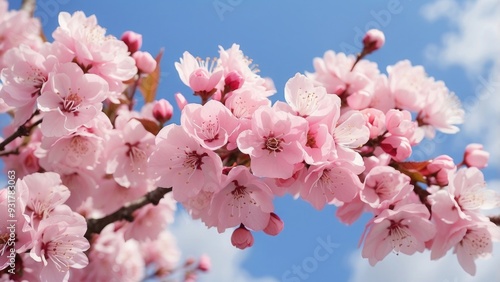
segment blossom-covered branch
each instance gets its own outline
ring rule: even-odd
[[[137,210],[149,204],[157,205],[164,196],[166,194],[172,191],[172,188],[165,188],[159,187],[154,190],[149,192],[145,195],[135,201],[126,204],[122,207],[116,211],[104,217],[97,219],[87,219],[87,230],[85,234],[85,237],[90,240],[92,234],[99,234],[103,228],[112,223],[117,221],[124,220],[130,221],[130,222],[134,220],[133,213]]]

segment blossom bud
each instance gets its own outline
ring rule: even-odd
[[[134,32],[132,31],[125,31],[120,39],[127,45],[128,49],[128,51],[132,54],[139,50],[141,48],[142,44],[142,35]]]
[[[232,245],[240,249],[244,249],[253,245],[254,241],[253,234],[252,236],[251,232],[242,225],[241,226],[234,230],[232,235],[231,237],[231,241]]]
[[[373,108],[368,108],[361,111],[361,112],[366,118],[366,125],[368,128],[370,132],[370,137],[371,139],[375,138],[384,133],[385,129],[385,116],[383,112],[377,109]]]
[[[366,33],[363,39],[363,43],[364,47],[363,52],[364,53],[368,54],[379,49],[384,45],[385,41],[385,37],[383,32],[377,29],[371,29],[366,32]]]
[[[284,222],[274,213],[272,213],[271,212],[270,217],[268,224],[263,231],[267,234],[273,236],[277,235],[278,234],[282,231],[284,226]]]
[[[225,87],[227,88],[227,92],[230,92],[240,88],[243,84],[244,83],[244,79],[239,73],[235,71],[231,71],[225,78],[224,83],[225,81]]]
[[[387,153],[397,162],[403,161],[409,157],[412,153],[412,149],[409,141],[406,137],[394,136],[390,135],[381,142],[380,147]]]
[[[137,66],[140,72],[147,74],[151,73],[156,69],[157,63],[156,61],[149,52],[138,51],[132,54],[132,56],[136,62],[136,66]]]
[[[164,99],[159,99],[161,100],[156,101],[153,107],[153,114],[154,118],[162,124],[163,124],[169,120],[170,120],[173,114],[173,107],[168,101]]]
[[[474,143],[473,143],[467,146],[465,151],[463,163],[469,167],[475,167],[480,169],[486,167],[489,159],[490,154],[486,151],[483,150],[483,145]]]
[[[449,156],[445,155],[441,155],[433,159],[430,164],[426,167],[429,174],[434,174],[434,183],[432,182],[430,183],[438,185],[442,187],[448,185],[449,181],[449,172],[455,170],[455,165],[453,159]]]
[[[386,114],[386,127],[389,133],[393,134],[391,135],[403,136],[408,138],[412,136],[415,130],[415,125],[412,120],[411,114],[409,111],[405,110],[390,109]]]
[[[180,93],[177,93],[174,95],[177,105],[181,111],[188,103],[185,97]]]
[[[198,267],[197,267],[200,271],[205,272],[209,271],[211,267],[211,261],[209,256],[205,254],[204,254],[200,256],[198,264]]]

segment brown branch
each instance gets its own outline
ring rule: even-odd
[[[23,10],[27,12],[30,16],[33,16],[36,6],[36,0],[23,0],[21,6],[21,10]]]
[[[0,151],[3,151],[8,144],[14,140],[19,137],[26,136],[28,136],[33,128],[39,125],[42,121],[42,118],[31,125],[27,126],[24,124],[18,127],[18,129],[12,134],[3,141],[0,144]]]
[[[490,221],[497,225],[498,226],[500,226],[500,215],[498,216],[490,216]]]
[[[112,223],[118,221],[122,220],[133,221],[133,212],[149,204],[157,205],[164,196],[166,194],[172,191],[172,188],[165,188],[159,187],[154,190],[149,192],[142,197],[132,202],[126,204],[122,207],[114,212],[104,217],[97,219],[93,218],[87,220],[87,230],[85,234],[85,237],[90,240],[92,234],[99,234],[107,225]]]

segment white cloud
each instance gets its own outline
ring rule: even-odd
[[[189,257],[198,257],[202,254],[210,255],[212,267],[207,274],[200,275],[199,281],[222,281],[245,282],[278,282],[273,278],[268,277],[256,278],[251,276],[246,270],[242,268],[242,263],[251,252],[251,248],[243,251],[232,246],[230,241],[231,233],[230,231],[220,234],[214,229],[207,229],[204,224],[197,220],[192,220],[188,214],[182,212],[176,218],[175,224],[172,226],[171,231],[176,237],[178,245],[183,254],[184,258]]]
[[[437,0],[432,3],[425,5],[422,10],[422,15],[430,21],[444,18],[451,26],[451,31],[443,35],[441,46],[430,44],[427,49],[427,54],[431,60],[446,65],[460,65],[470,75],[476,87],[476,91],[464,99],[464,106],[467,114],[463,128],[467,138],[473,142],[483,143],[487,151],[491,152],[490,165],[500,166],[500,147],[498,143],[500,124],[500,112],[498,108],[500,102],[500,1],[494,0],[460,1],[454,0]]]
[[[500,44],[500,2],[497,0],[484,0],[459,2],[451,0],[438,0],[423,7],[422,12],[423,16],[430,21],[434,21],[441,18],[446,18],[457,31],[448,33],[442,36],[442,46],[430,45],[429,49],[433,51],[427,53],[432,61],[437,61],[445,65],[459,65],[463,67],[470,73],[479,73],[484,70],[485,65],[493,61],[500,62],[500,54],[498,47]]]
[[[500,244],[495,244],[493,253],[495,256],[488,259],[480,259],[476,260],[477,270],[476,276],[472,277],[461,268],[455,255],[450,252],[444,257],[436,261],[431,261],[429,252],[419,253],[411,256],[390,254],[382,261],[378,263],[375,267],[371,267],[366,259],[362,259],[359,251],[352,254],[351,258],[352,276],[350,282],[378,281],[391,282],[398,282],[402,281],[409,282],[434,281],[439,282],[486,282],[495,281],[493,277],[500,277],[499,259],[500,251]]]

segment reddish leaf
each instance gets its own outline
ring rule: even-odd
[[[160,130],[161,128],[157,123],[153,121],[148,119],[144,119],[136,118],[144,127],[146,130],[156,136]]]
[[[142,78],[140,83],[139,88],[144,98],[146,104],[154,101],[156,96],[156,95],[160,79],[160,63],[163,53],[163,49],[161,49],[155,59],[157,63],[156,69],[150,74],[146,77]]]

